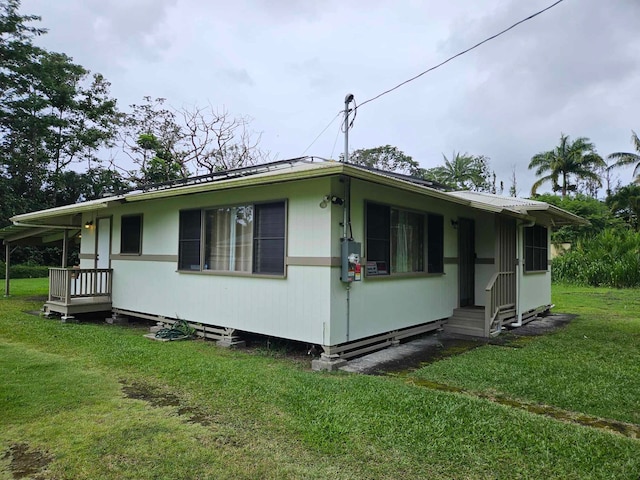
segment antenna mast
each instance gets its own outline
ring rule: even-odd
[[[349,125],[349,115],[350,111],[349,108],[349,104],[354,101],[354,94],[347,94],[345,97],[344,122],[343,128],[345,137],[344,139],[345,143],[345,148],[344,153],[343,162],[348,163],[349,159],[349,151],[348,134],[350,126]]]

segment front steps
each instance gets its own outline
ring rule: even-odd
[[[454,309],[452,316],[448,318],[443,327],[444,331],[448,333],[480,337],[485,337],[484,327],[485,321],[485,309],[481,306],[472,306]],[[515,308],[505,308],[498,313],[498,320],[504,324],[515,321]],[[499,332],[496,328],[496,332],[490,334],[489,336],[496,336]]]
[[[452,316],[448,318],[443,327],[444,331],[448,333],[480,337],[485,337],[484,332],[485,312],[484,307],[473,307],[455,308]]]

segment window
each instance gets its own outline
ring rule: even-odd
[[[142,215],[128,215],[121,217],[121,246],[120,250],[122,254],[140,254],[142,249],[141,247],[142,233]]]
[[[388,275],[420,272],[443,273],[443,216],[426,214],[368,202],[366,214],[366,257],[367,261],[366,270],[368,276]]]
[[[280,275],[284,275],[285,249],[285,201],[270,203],[224,207],[202,210],[188,210],[180,212],[179,245],[179,270],[212,271]]]
[[[546,227],[535,225],[536,226],[524,228],[524,245],[525,267],[525,271],[547,271],[548,267],[548,232]]]

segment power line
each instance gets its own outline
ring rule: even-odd
[[[300,156],[304,156],[305,154],[315,143],[326,131],[343,112],[341,111],[340,111],[332,119],[327,125],[316,137],[303,152]]]
[[[399,88],[444,65],[454,59],[465,54],[511,30],[521,24],[532,19],[556,6],[565,0],[557,0],[556,2],[545,8],[517,22],[505,29],[485,39],[469,48],[458,53],[452,56],[440,63],[389,89],[361,103],[355,108],[360,108],[366,104],[371,102]]]

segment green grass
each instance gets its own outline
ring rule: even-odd
[[[554,285],[553,292],[554,312],[574,313],[579,315],[569,326],[554,333],[533,339],[517,349],[499,346],[487,346],[422,368],[413,374],[417,378],[450,384],[470,390],[485,392],[497,392],[513,398],[547,404],[568,410],[616,420],[640,424],[640,292],[636,290],[622,290]]]
[[[28,298],[46,292],[46,284],[31,279],[12,282],[14,296],[0,302],[0,480],[12,478],[7,453],[12,445],[23,444],[52,457],[45,478],[69,479],[132,478],[329,478],[336,479],[385,478],[637,478],[640,471],[640,441],[594,429],[568,424],[465,395],[435,391],[406,383],[405,379],[310,372],[308,364],[269,355],[221,349],[206,341],[158,343],[142,338],[142,329],[90,324],[64,324],[22,313],[38,309],[41,304]],[[124,397],[123,384],[148,391],[151,402]],[[633,401],[610,398],[620,412],[633,407]],[[433,366],[448,363],[495,347],[484,347]],[[545,339],[536,339],[521,349],[503,351],[515,353],[528,350]],[[569,298],[586,296],[578,290],[563,290]],[[637,331],[630,312],[627,333]],[[615,330],[618,321],[601,329]],[[615,388],[606,394],[621,395]],[[428,369],[418,372],[426,379]],[[535,381],[545,383],[546,375]]]

